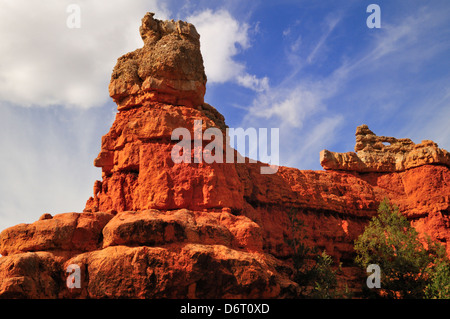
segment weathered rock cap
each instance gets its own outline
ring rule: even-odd
[[[154,13],[146,13],[139,30],[144,46],[119,58],[112,74],[109,89],[109,94],[117,104],[119,111],[141,106],[147,101],[153,101],[176,105],[182,105],[190,107],[198,106],[203,104],[207,81],[200,49],[200,36],[192,24],[182,21],[162,21],[154,18]]]
[[[185,36],[190,37],[194,40],[200,41],[200,36],[196,30],[195,26],[191,24],[181,20],[177,21],[172,20],[168,21],[163,21],[155,19],[154,18],[155,13],[147,12],[142,19],[142,23],[139,29],[141,37],[145,44],[150,44],[159,40],[164,36],[172,33],[176,33],[183,37]]]
[[[411,168],[429,164],[438,164],[450,167],[450,153],[444,149],[440,149],[436,143],[429,140],[424,140],[419,145],[406,138],[398,139],[393,137],[377,136],[364,124],[357,127],[355,135],[356,137],[355,152],[337,153],[326,150],[321,151],[320,156],[320,162],[323,168],[329,170],[341,170],[361,172],[391,172],[402,171]]]

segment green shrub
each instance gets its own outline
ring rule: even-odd
[[[355,242],[354,248],[357,254],[355,261],[365,269],[370,264],[377,264],[381,270],[381,290],[374,290],[381,295],[388,298],[448,298],[450,288],[450,267],[449,261],[441,244],[426,238],[426,246],[419,239],[419,235],[406,218],[399,212],[398,207],[390,204],[387,198],[380,203],[377,216],[373,217],[366,227],[364,232]]]

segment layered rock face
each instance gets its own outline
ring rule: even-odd
[[[199,36],[192,25],[182,22],[156,20],[149,12],[143,19],[140,31],[145,47],[120,57],[111,77],[110,94],[118,106],[118,113],[110,130],[102,139],[101,150],[93,165],[102,168],[102,181],[95,181],[93,194],[82,213],[45,214],[35,223],[15,225],[0,233],[0,297],[37,298],[292,298],[298,296],[299,287],[292,279],[293,272],[291,260],[293,252],[287,242],[294,234],[287,213],[294,212],[304,223],[305,245],[323,250],[344,266],[339,281],[357,291],[365,281],[364,273],[353,265],[353,243],[377,209],[379,202],[386,196],[400,208],[418,230],[445,244],[450,240],[450,172],[446,152],[428,141],[420,147],[407,140],[376,137],[365,125],[357,129],[357,155],[345,155],[323,151],[320,159],[326,171],[305,171],[281,166],[275,174],[261,174],[262,163],[195,162],[196,140],[195,121],[201,120],[203,130],[216,128],[225,134],[226,125],[223,116],[214,108],[204,102],[206,78],[200,53]],[[174,129],[186,128],[192,138],[191,162],[174,163],[171,154],[176,141],[171,139]],[[80,288],[67,288],[68,265],[76,265],[80,271]],[[225,139],[221,147],[229,147]]]

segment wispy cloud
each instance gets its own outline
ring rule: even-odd
[[[303,168],[318,168],[319,160],[313,155],[318,153],[326,146],[335,141],[335,132],[343,122],[342,114],[328,111],[326,100],[330,97],[332,92],[320,81],[315,82],[300,82],[295,85],[271,88],[257,96],[241,122],[242,127],[257,127],[280,128],[279,148],[281,165]]]
[[[256,121],[258,118],[269,119],[281,126],[287,125],[291,127],[302,128],[306,118],[319,111],[325,109],[319,93],[315,88],[309,88],[305,85],[300,84],[291,88],[283,87],[271,88],[256,97],[247,114],[245,120],[250,123]]]
[[[401,68],[408,67],[405,71],[414,70],[419,70],[418,67],[426,63],[438,53],[448,49],[450,45],[446,40],[450,34],[450,30],[445,28],[450,10],[443,11],[439,8],[421,6],[414,12],[406,16],[400,16],[394,21],[387,21],[383,20],[383,27],[372,34],[372,39],[367,46],[358,52],[356,52],[352,58],[341,65],[338,72],[346,74],[350,76],[356,76],[373,72],[381,72],[380,68],[389,71],[393,70],[397,71]]]
[[[268,86],[268,77],[260,78],[247,72],[245,64],[237,60],[236,57],[241,51],[250,47],[249,26],[247,23],[237,21],[228,11],[223,9],[215,11],[207,9],[188,17],[187,20],[195,25],[197,30],[201,35],[201,49],[204,61],[205,69],[209,83],[218,83],[233,82],[255,91],[264,91]]]
[[[333,31],[341,19],[341,16],[335,15],[331,15],[326,19],[325,24],[326,31],[323,34],[306,59],[308,63],[313,63],[316,57],[316,56],[320,51],[323,47],[326,42],[327,39]]]
[[[242,85],[242,86],[253,90],[258,92],[267,91],[269,87],[269,81],[268,77],[259,78],[254,75],[251,75],[245,72],[243,73],[244,74],[238,75],[236,79],[238,84]]]

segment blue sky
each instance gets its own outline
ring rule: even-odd
[[[3,0],[0,4],[0,103],[0,229],[24,222],[34,222],[44,213],[80,212],[91,194],[94,181],[101,178],[101,171],[92,164],[100,149],[101,136],[107,132],[114,119],[116,109],[107,92],[111,71],[118,57],[141,46],[138,29],[142,16],[148,11],[156,12],[156,18],[186,20],[195,24],[199,32],[208,80],[206,100],[223,114],[229,127],[280,128],[280,164],[301,169],[320,169],[319,152],[323,149],[342,152],[353,151],[355,126],[366,123],[378,135],[407,137],[418,143],[425,139],[435,140],[441,148],[450,149],[450,2],[443,0],[337,1],[293,0],[275,1],[194,1],[122,0],[100,1],[76,0]],[[66,27],[67,6],[72,3],[79,4],[81,11],[81,29],[70,29]],[[381,29],[368,29],[366,7],[373,2],[381,7]]]

